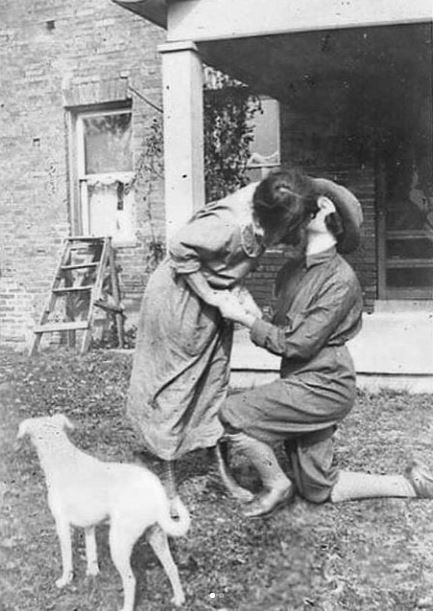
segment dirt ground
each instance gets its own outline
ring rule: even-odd
[[[223,494],[206,451],[194,453],[181,462],[181,494],[192,514],[192,526],[188,537],[170,541],[187,597],[184,610],[256,611],[347,610],[351,611],[433,609],[433,500],[374,500],[315,506],[300,500],[267,520],[245,521],[236,502]],[[29,416],[64,412],[76,422],[76,429],[71,435],[76,445],[103,459],[130,460],[138,446],[122,413],[130,368],[130,355],[97,350],[84,357],[59,351],[38,356],[33,359],[4,351],[0,353],[0,501],[0,611],[113,611],[120,607],[122,590],[119,577],[109,557],[106,526],[101,526],[98,533],[101,573],[97,578],[86,578],[82,532],[76,532],[74,556],[77,573],[73,583],[59,592],[54,583],[60,573],[60,555],[53,522],[47,506],[45,484],[34,449],[26,442],[16,442],[17,423]],[[408,460],[414,455],[433,467],[433,397],[382,392],[378,395],[359,394],[357,405],[337,433],[337,457],[342,467],[386,473],[403,471]],[[143,538],[133,552],[133,565],[137,578],[137,611],[172,610],[170,586],[164,572]]]

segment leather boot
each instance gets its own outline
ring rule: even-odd
[[[233,449],[244,454],[257,470],[262,480],[263,490],[257,495],[245,506],[244,515],[251,518],[267,516],[274,512],[279,507],[292,501],[294,497],[294,487],[281,468],[273,450],[269,445],[240,432],[238,433],[229,433],[226,437]]]
[[[229,493],[235,498],[244,503],[252,501],[254,497],[253,493],[240,485],[230,471],[227,463],[226,450],[226,441],[223,439],[219,441],[214,449],[215,456],[221,480]]]

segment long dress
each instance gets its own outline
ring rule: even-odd
[[[252,196],[258,183],[253,183],[231,195],[199,210],[171,241],[168,255],[152,275],[145,290],[140,311],[135,352],[126,409],[129,417],[144,447],[162,459],[173,460],[194,449],[213,446],[223,432],[217,414],[226,396],[229,379],[229,363],[232,344],[233,325],[221,317],[218,309],[203,302],[190,288],[185,280],[186,275],[200,270],[213,289],[230,289],[238,284],[256,265],[265,248],[262,231],[252,220]]]

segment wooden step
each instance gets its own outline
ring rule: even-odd
[[[37,333],[54,332],[58,331],[83,330],[88,328],[88,324],[86,320],[80,321],[58,322],[52,323],[48,323],[35,327],[34,332]]]
[[[71,270],[87,268],[96,268],[99,264],[99,262],[93,262],[91,263],[84,263],[67,265],[60,266],[62,270]]]
[[[76,241],[87,242],[103,242],[106,238],[102,237],[86,236],[72,236],[67,238],[66,239],[70,242]]]
[[[104,310],[109,311],[120,314],[124,314],[124,308],[111,304],[108,303],[103,300],[94,300],[94,305]]]
[[[75,287],[71,287],[57,288],[52,290],[53,293],[58,294],[65,294],[75,292],[82,292],[92,290],[94,287],[94,285],[87,285],[85,286]]]

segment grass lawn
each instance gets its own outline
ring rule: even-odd
[[[197,452],[181,461],[182,495],[194,518],[188,538],[170,541],[187,597],[185,609],[193,611],[219,611],[392,610],[433,609],[433,500],[374,500],[315,506],[300,500],[267,520],[245,521],[236,502],[224,495],[217,483],[206,452]],[[121,602],[121,581],[110,559],[107,544],[107,526],[101,526],[98,533],[101,573],[97,578],[86,578],[82,532],[76,532],[74,550],[76,576],[72,584],[59,592],[53,584],[60,574],[60,554],[53,524],[46,502],[45,484],[36,455],[28,441],[18,444],[15,439],[18,423],[26,417],[64,412],[78,425],[71,435],[75,444],[100,458],[128,461],[138,446],[122,413],[130,370],[130,355],[98,350],[83,357],[60,351],[43,354],[30,361],[23,356],[3,351],[0,355],[0,496],[4,499],[0,512],[0,611],[115,611]],[[385,473],[403,471],[410,456],[420,457],[433,468],[433,404],[430,396],[384,393],[377,395],[360,394],[355,409],[340,428],[337,440],[338,459],[343,467]],[[137,610],[170,610],[171,588],[165,574],[144,539],[139,541],[133,553],[133,564],[138,581]]]

